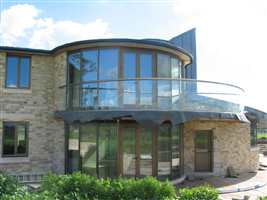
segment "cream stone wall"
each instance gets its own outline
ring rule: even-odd
[[[200,120],[198,121],[192,121],[184,124],[183,132],[184,136],[184,160],[185,174],[190,175],[218,175],[216,176],[226,175],[227,167],[232,166],[236,172],[240,173],[247,172],[256,171],[258,164],[258,149],[250,147],[250,123],[242,123],[238,121],[232,121]],[[212,130],[213,134],[213,173],[199,173],[195,172],[194,167],[195,164],[194,141],[195,132],[200,130]]]
[[[4,171],[17,174],[22,173],[44,173],[51,171],[58,173],[64,173],[65,147],[64,126],[64,122],[55,118],[54,113],[56,109],[56,101],[55,97],[57,90],[58,82],[63,82],[59,79],[65,79],[65,75],[61,75],[57,72],[60,71],[55,63],[60,61],[62,69],[60,70],[65,70],[66,62],[64,59],[64,55],[57,55],[56,57],[44,55],[31,55],[31,89],[5,89],[5,71],[6,53],[0,53],[0,171]],[[4,121],[24,121],[29,122],[29,150],[28,157],[22,157],[2,158],[2,139],[3,129],[2,125]]]

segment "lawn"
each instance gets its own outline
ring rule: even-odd
[[[265,132],[263,133],[257,133],[257,137],[258,139],[265,138],[267,139],[267,133]]]

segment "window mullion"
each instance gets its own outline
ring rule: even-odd
[[[15,142],[14,149],[15,147],[14,154],[15,155],[17,155],[17,148],[18,136],[18,132],[17,123],[15,126]]]
[[[21,57],[18,57],[18,68],[17,81],[17,85],[16,83],[17,88],[20,88],[20,73],[21,61]]]

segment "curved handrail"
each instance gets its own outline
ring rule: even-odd
[[[242,100],[242,96],[245,91],[241,88],[232,84],[201,80],[192,79],[160,78],[152,77],[154,78],[134,78],[111,80],[101,80],[83,81],[79,83],[69,84],[60,86],[62,92],[64,92],[66,96],[66,109],[78,109],[82,108],[95,109],[101,109],[105,108],[112,109],[116,108],[119,109],[157,109],[161,110],[166,109],[181,111],[224,112],[238,113],[243,111]],[[145,84],[143,89],[142,84]]]
[[[154,77],[150,78],[135,78],[117,79],[113,79],[99,80],[87,81],[83,81],[79,83],[75,84],[69,84],[73,86],[79,85],[92,83],[96,83],[113,82],[117,82],[130,81],[134,81],[151,80],[161,80],[178,81],[192,82],[201,83],[208,83],[220,85],[229,86],[237,89],[243,92],[245,92],[246,91],[242,88],[238,86],[232,84],[219,82],[203,80],[194,79],[182,78],[177,79],[175,78],[167,78]],[[60,86],[59,87],[59,88],[63,88],[68,86],[67,85],[67,84]]]

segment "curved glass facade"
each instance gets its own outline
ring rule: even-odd
[[[241,113],[243,110],[243,95],[244,91],[240,88],[232,85],[221,83],[188,79],[183,78],[183,67],[180,60],[174,55],[164,52],[156,50],[147,50],[135,48],[110,48],[99,48],[87,49],[69,53],[68,58],[68,79],[67,84],[61,91],[67,94],[66,103],[66,110],[140,110],[168,110],[192,112],[211,112],[234,113]],[[62,93],[63,98],[66,96]]]
[[[181,132],[179,127],[172,127],[167,123],[160,126],[159,129],[147,128],[143,127],[132,121],[122,121],[118,122],[100,122],[72,125],[68,126],[68,172],[81,171],[84,173],[98,177],[109,177],[113,178],[121,176],[126,177],[135,177],[154,176],[161,180],[170,179],[174,179],[178,177],[182,174],[182,168],[181,163],[182,158],[181,153],[182,146],[181,139]]]
[[[170,81],[163,81],[158,83],[158,90],[159,95],[157,99],[153,98],[152,93],[157,87],[151,80],[139,82],[134,80],[121,83],[113,81],[109,82],[100,82],[107,80],[132,79],[163,78],[182,78],[181,61],[173,55],[157,51],[129,48],[99,48],[97,49],[92,49],[82,50],[78,52],[70,53],[68,56],[68,73],[69,95],[68,102],[71,107],[78,108],[84,107],[94,109],[97,107],[106,108],[115,108],[122,104],[126,107],[137,105],[141,105],[145,107],[150,107],[157,100],[162,106],[169,104],[171,100],[170,92],[171,93]]]

